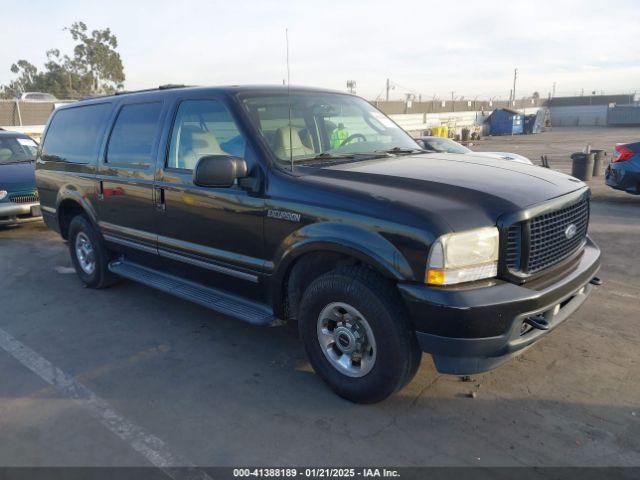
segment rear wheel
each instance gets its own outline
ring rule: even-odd
[[[394,285],[367,268],[359,267],[345,267],[326,273],[311,283],[305,292],[300,305],[299,326],[308,356],[315,371],[337,394],[353,402],[370,403],[380,401],[402,388],[414,377],[420,362],[421,353]]]
[[[95,288],[104,288],[114,283],[118,278],[108,270],[108,264],[110,260],[110,255],[98,233],[86,215],[82,214],[74,217],[70,222],[68,239],[71,258],[77,274],[80,278],[88,287]]]

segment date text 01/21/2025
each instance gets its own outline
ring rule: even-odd
[[[287,477],[290,478],[305,478],[309,479],[324,478],[354,478],[358,477],[367,478],[392,478],[401,476],[397,470],[384,468],[312,468],[300,469],[292,468],[242,468],[233,470],[234,478],[252,477],[279,478]]]

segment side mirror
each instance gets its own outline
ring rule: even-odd
[[[421,139],[415,139],[416,143],[423,149],[426,149],[426,146],[423,140]]]
[[[246,177],[248,173],[247,170],[247,165],[244,159],[237,157],[225,155],[208,155],[200,158],[196,165],[193,174],[193,184],[204,187],[231,187],[237,179]]]

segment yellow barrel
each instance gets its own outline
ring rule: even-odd
[[[444,138],[448,138],[449,132],[448,126],[444,125],[440,127],[440,136]]]

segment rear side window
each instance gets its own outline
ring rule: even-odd
[[[99,151],[106,120],[111,108],[109,104],[105,103],[65,109],[56,112],[49,126],[43,145],[43,159],[52,160],[83,164],[96,163]]]
[[[152,152],[154,143],[159,127],[159,122],[162,104],[158,103],[150,103],[126,105],[120,110],[110,137],[107,152],[107,163],[122,164],[138,166],[148,166],[152,161]]]

